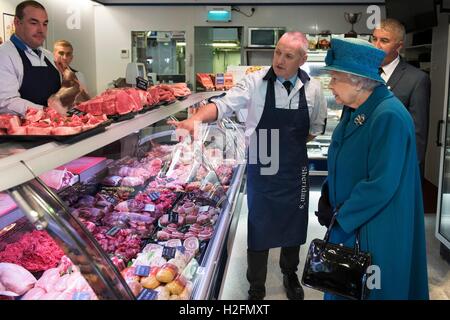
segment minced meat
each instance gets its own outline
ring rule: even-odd
[[[33,231],[22,236],[20,240],[6,246],[4,251],[0,252],[0,262],[5,262],[14,263],[24,267],[31,272],[43,271],[57,266],[64,253],[49,235],[44,231]]]

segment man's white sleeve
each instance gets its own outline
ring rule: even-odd
[[[239,109],[247,107],[250,100],[250,92],[252,89],[252,82],[249,76],[246,76],[238,83],[232,88],[228,91],[224,97],[213,100],[217,107],[218,111],[218,119],[222,119],[224,117],[230,116],[234,110],[236,113]]]
[[[0,86],[0,113],[15,112],[24,115],[28,107],[32,107],[41,109],[44,107],[21,98],[19,91],[20,87],[18,71],[15,69],[15,65],[12,57],[3,53],[0,57],[0,78],[2,83]]]
[[[317,87],[315,91],[314,107],[313,111],[311,115],[310,124],[310,134],[314,136],[321,135],[325,128],[325,121],[327,117],[327,104],[326,99],[323,93],[320,82],[317,81]]]

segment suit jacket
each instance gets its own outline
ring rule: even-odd
[[[402,103],[407,108],[413,119],[415,127],[416,143],[418,160],[422,171],[423,170],[428,136],[429,111],[430,97],[430,78],[425,72],[409,64],[400,57],[400,61],[388,81],[387,86]]]

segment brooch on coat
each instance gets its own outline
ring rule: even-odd
[[[359,126],[363,125],[363,124],[365,121],[365,115],[363,114],[359,114],[361,115],[356,116],[354,120],[354,123]]]

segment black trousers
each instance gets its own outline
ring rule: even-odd
[[[267,265],[269,250],[257,251],[247,250],[247,260],[248,264],[247,273],[247,279],[250,285],[249,295],[256,296],[262,298],[265,296],[265,285],[267,273]],[[285,247],[281,248],[279,263],[282,273],[285,275],[293,274],[298,270],[300,246],[296,246],[294,247]]]

